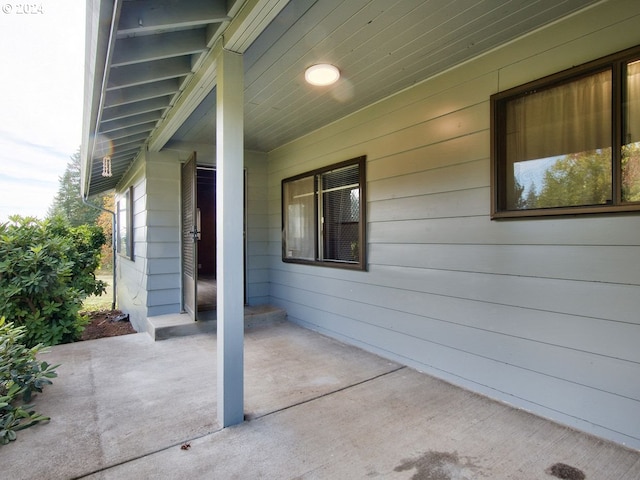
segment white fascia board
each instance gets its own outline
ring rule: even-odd
[[[82,198],[87,198],[92,165],[96,126],[98,124],[104,85],[104,78],[110,47],[114,17],[120,7],[120,1],[106,0],[87,0],[86,12],[85,57],[84,98],[81,149],[81,194]]]

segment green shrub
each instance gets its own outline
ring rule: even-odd
[[[84,225],[73,228],[59,216],[42,221],[28,217],[12,216],[9,222],[0,225],[0,316],[4,316],[16,325],[26,327],[25,342],[28,347],[39,344],[50,345],[72,342],[78,339],[88,320],[79,314],[82,302],[88,295],[99,295],[105,292],[105,282],[96,280],[94,272],[100,262],[100,249],[105,240],[104,234],[99,227]]]
[[[38,353],[44,353],[40,344],[28,349],[22,342],[25,335],[25,327],[16,327],[11,323],[6,323],[3,316],[0,320],[0,446],[15,440],[17,431],[27,428],[40,422],[49,420],[49,418],[41,415],[32,410],[33,406],[26,404],[31,401],[33,392],[41,392],[44,386],[52,383],[50,379],[57,376],[55,370],[59,365],[52,366],[45,362],[39,362],[36,357]]]

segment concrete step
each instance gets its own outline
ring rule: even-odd
[[[199,321],[193,321],[188,314],[184,313],[169,314],[150,317],[147,318],[147,333],[156,341],[183,336],[193,335],[203,333],[215,333],[217,325],[217,311],[213,311],[199,312]],[[286,320],[286,311],[282,308],[271,305],[245,306],[245,328],[250,328],[254,326],[274,323]]]

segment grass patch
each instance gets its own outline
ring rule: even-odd
[[[103,295],[99,296],[94,295],[87,297],[83,303],[82,310],[85,311],[110,310],[112,306],[113,298],[113,275],[109,272],[96,273],[96,279],[104,281],[107,284],[106,291]]]

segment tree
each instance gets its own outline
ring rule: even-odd
[[[537,196],[535,184],[536,183],[532,182],[531,183],[528,190],[527,196],[525,202],[525,208],[531,209],[536,208],[537,208]]]
[[[606,204],[611,198],[611,155],[610,148],[567,155],[557,160],[553,166],[545,171],[542,188],[535,201],[536,208],[546,208],[568,206]],[[527,203],[532,200],[528,198]]]
[[[525,188],[518,180],[519,179],[515,178],[513,186],[513,195],[514,201],[513,208],[518,209],[529,208],[525,201],[523,197]]]
[[[622,195],[624,201],[635,202],[640,202],[640,142],[636,142],[624,146],[622,152],[623,152],[622,163]]]
[[[80,155],[79,150],[72,156],[71,156],[64,173],[59,179],[59,189],[48,212],[48,217],[60,216],[64,218],[73,226],[77,226],[87,224],[94,225],[101,212],[99,209],[93,208],[83,203],[81,198],[80,189],[81,176]],[[95,198],[87,202],[97,207],[102,206],[103,198]]]
[[[514,204],[517,209],[549,208],[567,206],[592,205],[604,205],[611,201],[612,188],[611,159],[610,149],[603,149],[567,155],[559,159],[549,168],[545,170],[541,182],[542,186],[539,195],[533,183],[529,187],[525,196],[523,186],[516,180],[514,186]],[[621,170],[622,174],[621,182],[622,202],[640,202],[640,141],[622,146]]]

